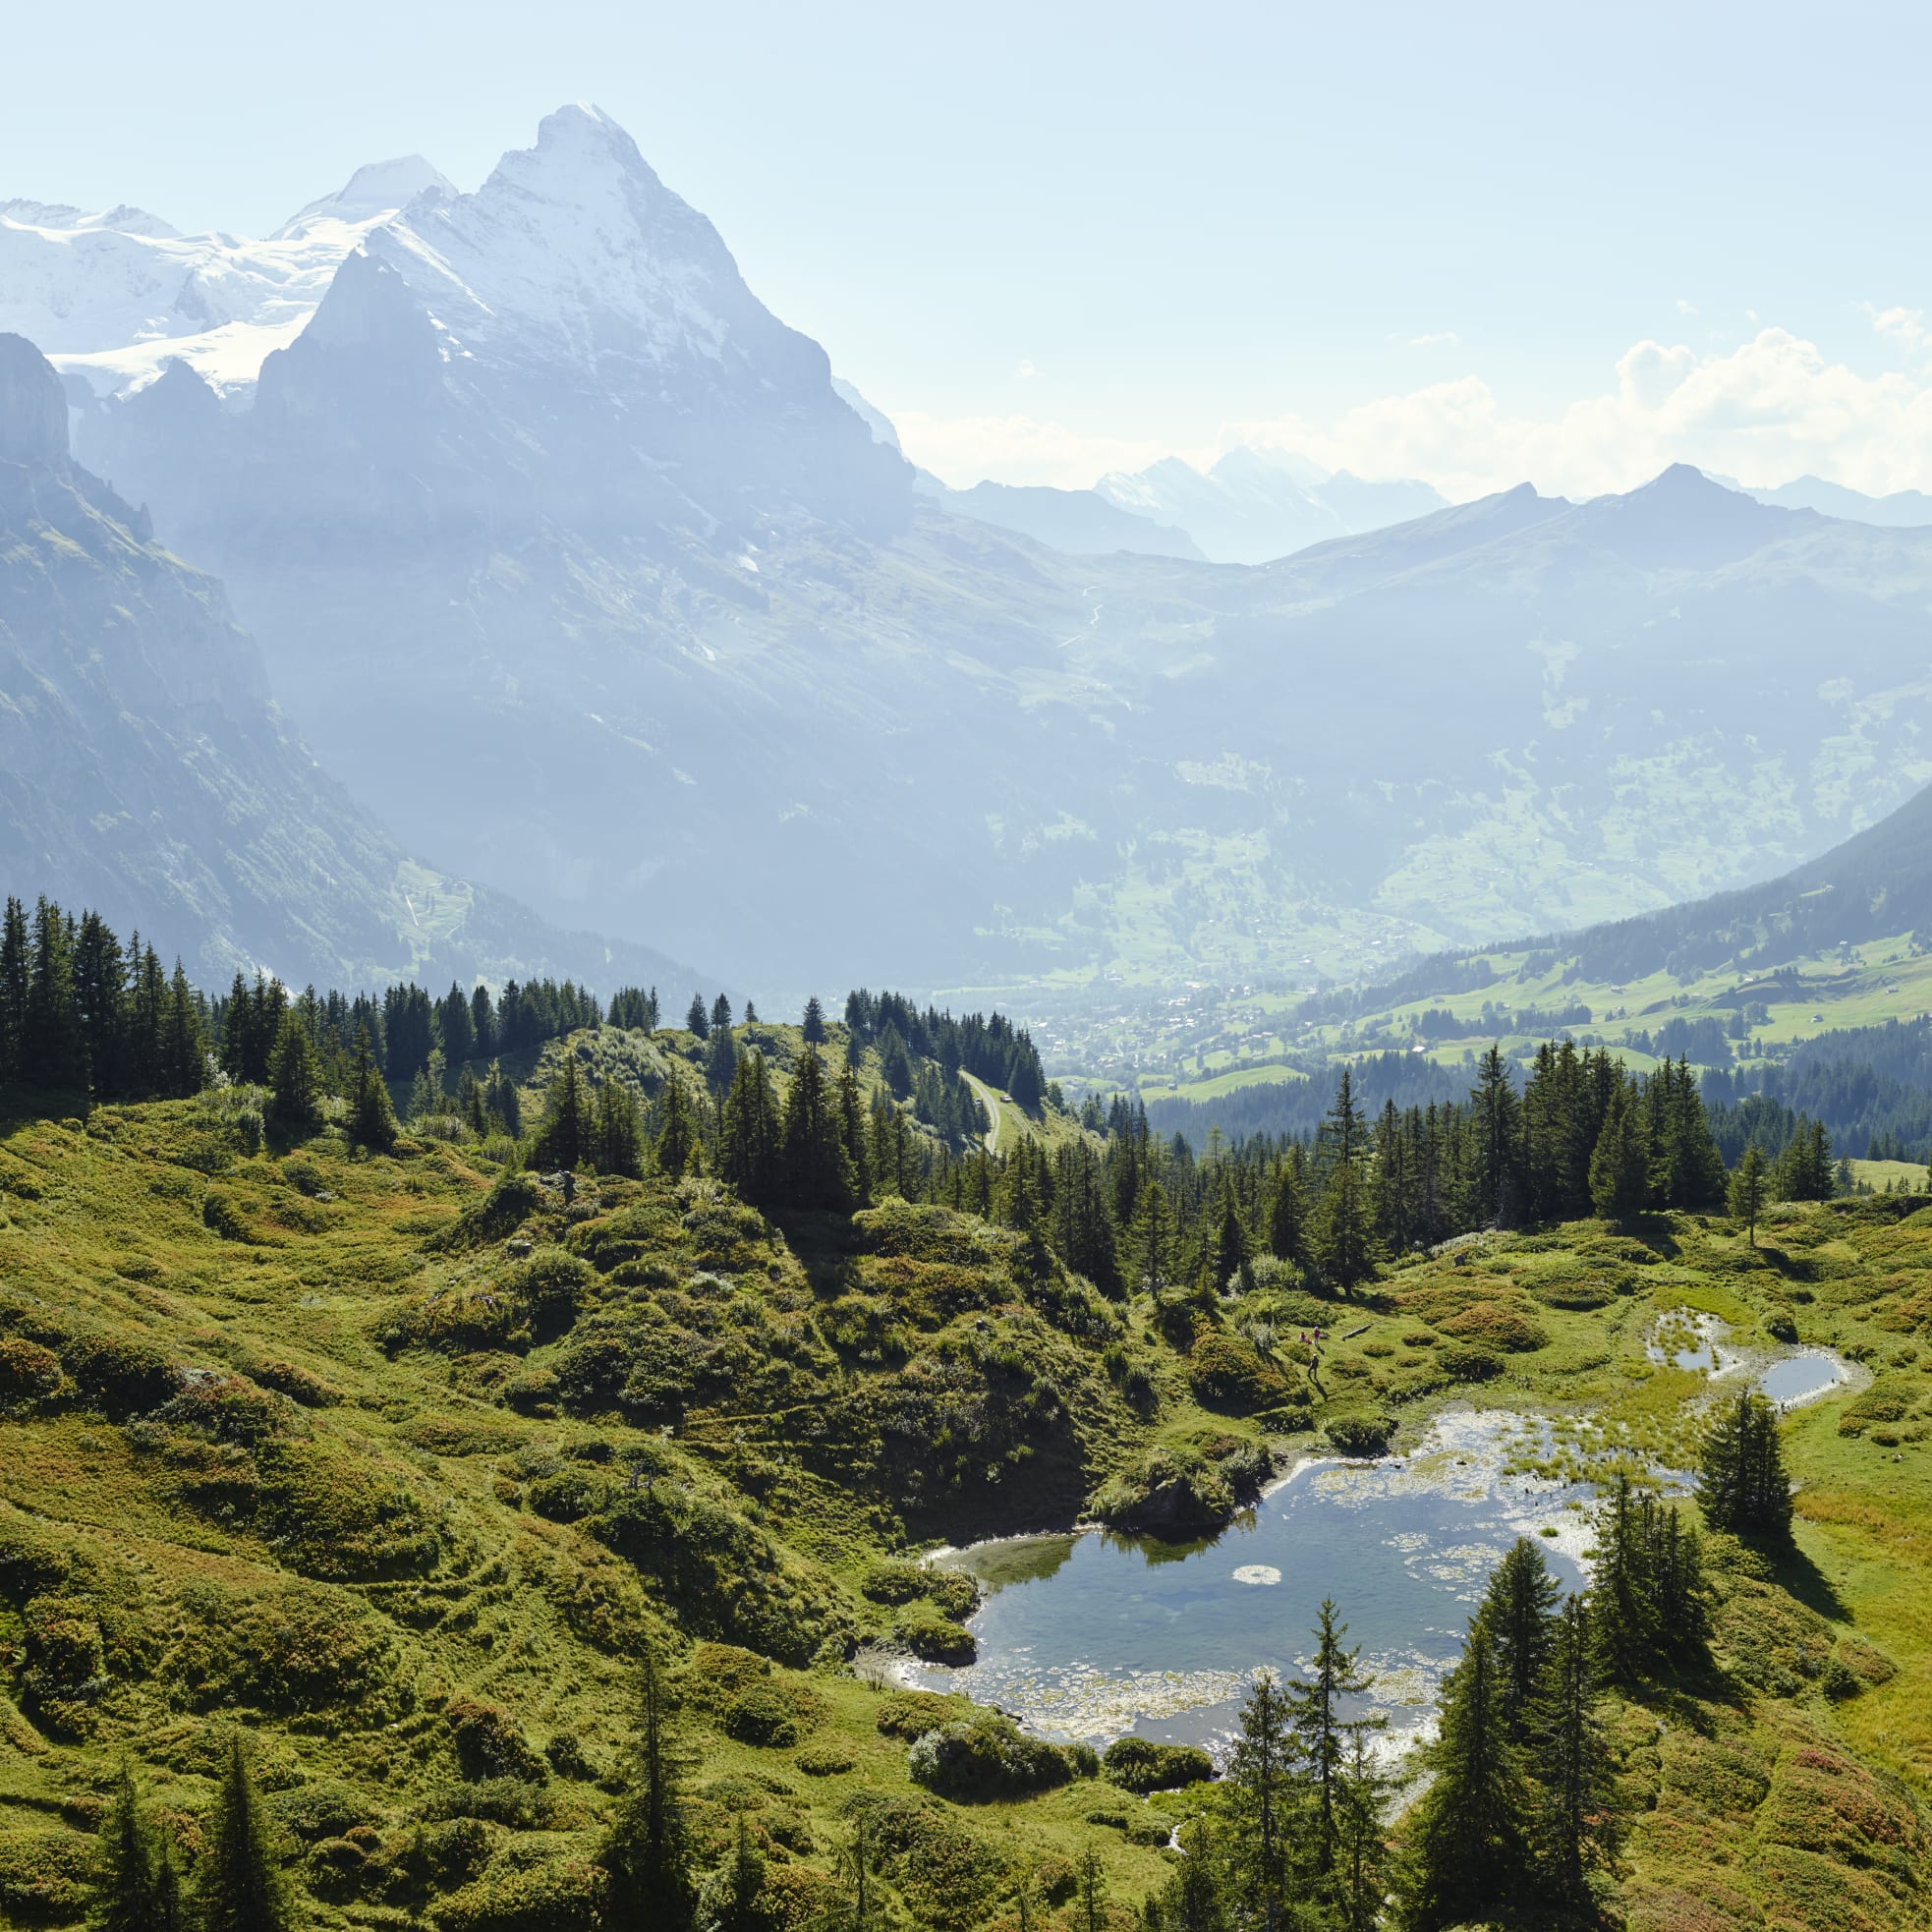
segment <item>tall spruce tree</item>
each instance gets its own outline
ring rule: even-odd
[[[545,1110],[535,1136],[531,1155],[538,1165],[571,1170],[584,1163],[594,1141],[593,1117],[574,1052],[564,1051],[561,1069],[550,1081],[545,1096]]]
[[[1286,1702],[1273,1676],[1265,1671],[1256,1676],[1240,1713],[1240,1730],[1234,1740],[1224,1776],[1225,1804],[1231,1843],[1228,1848],[1231,1885],[1248,1920],[1263,1932],[1279,1932],[1286,1922],[1291,1832],[1295,1807],[1293,1744]]]
[[[240,1733],[232,1733],[199,1879],[199,1932],[294,1932],[302,1918],[277,1853],[269,1818],[261,1803]]]
[[[299,1133],[313,1127],[321,1115],[322,1084],[319,1060],[308,1020],[300,1009],[292,1006],[282,1014],[268,1067],[274,1116],[288,1128]]]
[[[1617,1834],[1613,1764],[1600,1717],[1600,1669],[1585,1599],[1571,1595],[1556,1617],[1529,1727],[1528,1758],[1533,1784],[1531,1837],[1544,1903],[1560,1924],[1586,1925],[1598,1922],[1590,1876],[1613,1860]]]
[[[849,1213],[857,1198],[855,1180],[845,1143],[843,1115],[823,1060],[817,1050],[807,1050],[796,1063],[783,1113],[782,1156],[786,1194],[796,1207]]]
[[[1335,1103],[1323,1123],[1317,1151],[1323,1190],[1316,1218],[1314,1253],[1324,1279],[1344,1291],[1368,1276],[1373,1268],[1373,1205],[1369,1174],[1370,1137],[1354,1099],[1351,1071],[1345,1064],[1340,1071]]]
[[[676,1180],[697,1171],[701,1165],[702,1147],[697,1118],[683,1085],[674,1074],[665,1081],[661,1100],[659,1127],[653,1150],[653,1159],[656,1170]]]
[[[1229,1920],[1220,1849],[1210,1820],[1204,1815],[1181,1827],[1178,1835],[1182,1855],[1157,1899],[1156,1922],[1162,1932],[1229,1932]]]
[[[1518,1536],[1492,1576],[1484,1599],[1483,1619],[1496,1651],[1502,1712],[1512,1741],[1520,1745],[1527,1735],[1551,1649],[1562,1590],[1537,1544]]]
[[[93,1932],[175,1932],[166,1920],[155,1835],[142,1807],[130,1764],[124,1758],[112,1796],[97,1835],[89,1924]]]
[[[755,1049],[740,1059],[725,1106],[720,1144],[720,1173],[746,1202],[761,1206],[770,1205],[779,1194],[781,1179],[780,1120],[763,1053]]]
[[[1318,1614],[1315,1648],[1306,1679],[1287,1681],[1281,1692],[1306,1816],[1306,1828],[1298,1861],[1320,1895],[1330,1894],[1341,1855],[1347,1807],[1347,1786],[1355,1739],[1379,1728],[1387,1720],[1346,1718],[1343,1701],[1364,1694],[1375,1680],[1359,1667],[1360,1647],[1345,1647],[1346,1623],[1339,1620],[1333,1600],[1325,1599]]]
[[[1412,1812],[1405,1873],[1406,1924],[1414,1932],[1442,1932],[1442,1928],[1491,1920],[1513,1908],[1520,1896],[1526,1860],[1523,1824],[1528,1802],[1519,1756],[1509,1737],[1494,1637],[1480,1613],[1469,1633],[1461,1660],[1443,1685],[1439,1735],[1428,1752],[1435,1779]]]
[[[640,1658],[631,1753],[623,1785],[597,1857],[605,1878],[599,1920],[611,1932],[685,1932],[693,1923],[695,1903],[689,1822],[681,1788],[685,1764],[668,1691],[653,1648],[647,1643]]]
[[[1618,1472],[1609,1499],[1599,1507],[1595,1527],[1597,1548],[1591,1625],[1600,1660],[1609,1676],[1628,1687],[1640,1682],[1658,1649],[1659,1632],[1650,1558],[1638,1500],[1627,1473]]]
[[[388,1092],[380,1070],[376,1065],[366,1027],[358,1027],[348,1102],[348,1132],[353,1143],[377,1152],[387,1153],[395,1144],[398,1130]]]
[[[1269,1251],[1278,1258],[1299,1265],[1306,1262],[1306,1221],[1305,1161],[1300,1144],[1294,1142],[1276,1164],[1272,1178],[1267,1217],[1267,1238]]]
[[[1701,1461],[1697,1501],[1707,1523],[1714,1529],[1775,1541],[1789,1536],[1791,1511],[1790,1482],[1784,1463],[1776,1410],[1758,1391],[1745,1387],[1719,1408],[1706,1439]]]
[[[1342,1932],[1372,1932],[1384,1922],[1390,1888],[1391,1861],[1384,1818],[1396,1781],[1382,1769],[1369,1744],[1370,1726],[1357,1723],[1350,1728],[1348,1769],[1339,1786],[1339,1844],[1335,1868],[1329,1882],[1332,1914]]]
[[[1477,1084],[1470,1097],[1474,1118],[1476,1142],[1475,1192],[1477,1214],[1487,1225],[1513,1226],[1524,1207],[1521,1168],[1521,1108],[1511,1074],[1498,1045],[1493,1044],[1479,1062]]]
[[[60,908],[43,897],[37,902],[32,924],[32,945],[27,992],[21,1076],[27,1084],[46,1089],[87,1091],[89,1071],[74,970],[74,932]]]
[[[5,902],[4,918],[0,920],[0,1086],[23,1078],[29,975],[30,947],[25,910],[19,898],[10,895]]]
[[[1728,1192],[1728,1207],[1731,1218],[1745,1223],[1748,1247],[1756,1248],[1755,1230],[1768,1197],[1769,1181],[1764,1160],[1754,1140],[1745,1147],[1737,1167],[1731,1177]]]
[[[1610,1105],[1590,1162],[1589,1174],[1590,1199],[1598,1217],[1620,1222],[1640,1213],[1650,1204],[1650,1151],[1635,1092],[1628,1080],[1618,1074]]]

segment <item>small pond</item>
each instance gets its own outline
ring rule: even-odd
[[[1821,1346],[1789,1346],[1782,1344],[1731,1345],[1731,1326],[1710,1313],[1672,1309],[1660,1320],[1645,1346],[1650,1361],[1704,1373],[1715,1383],[1747,1376],[1776,1407],[1787,1410],[1806,1404],[1853,1381],[1856,1373],[1847,1360]]]
[[[1797,1348],[1766,1366],[1755,1376],[1757,1386],[1767,1398],[1783,1410],[1802,1405],[1852,1380],[1853,1373],[1848,1363],[1831,1351],[1823,1348]]]
[[[1588,1530],[1588,1489],[1503,1472],[1512,1448],[1538,1426],[1508,1413],[1458,1411],[1440,1418],[1415,1454],[1372,1463],[1306,1462],[1216,1541],[1179,1546],[1099,1532],[1000,1540],[949,1554],[943,1561],[972,1572],[990,1594],[973,1621],[980,1661],[958,1670],[917,1666],[910,1680],[997,1705],[1046,1735],[1103,1744],[1124,1733],[1214,1746],[1227,1738],[1254,1672],[1299,1673],[1320,1602],[1332,1596],[1377,1683],[1369,1700],[1389,1715],[1392,1743],[1405,1741],[1431,1715],[1441,1677],[1458,1655],[1468,1617],[1498,1561],[1516,1535],[1536,1537],[1565,1586],[1580,1587]]]

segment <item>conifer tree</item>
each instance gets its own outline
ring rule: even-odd
[[[1322,1891],[1328,1891],[1341,1853],[1346,1806],[1346,1788],[1355,1737],[1380,1727],[1385,1719],[1349,1720],[1342,1715],[1342,1700],[1365,1693],[1374,1679],[1359,1669],[1360,1648],[1343,1646],[1347,1625],[1338,1620],[1333,1600],[1325,1599],[1318,1614],[1315,1650],[1307,1680],[1290,1680],[1280,1692],[1300,1782],[1306,1787],[1307,1836],[1303,1861]]]
[[[1512,1905],[1525,1864],[1522,1821],[1528,1804],[1519,1758],[1508,1736],[1493,1635],[1480,1613],[1472,1625],[1461,1660],[1444,1683],[1439,1734],[1428,1755],[1436,1778],[1413,1811],[1408,1849],[1406,1924],[1416,1932],[1441,1932],[1442,1928],[1494,1919]]]
[[[1276,1163],[1269,1200],[1267,1222],[1269,1251],[1279,1259],[1300,1265],[1306,1261],[1305,1163],[1299,1143],[1291,1145],[1285,1157]]]
[[[606,1879],[599,1921],[612,1932],[685,1932],[693,1921],[695,1904],[687,1816],[680,1787],[684,1766],[667,1691],[653,1649],[647,1643],[641,1657],[632,1751],[625,1782],[597,1858]]]
[[[1217,1289],[1223,1287],[1249,1260],[1249,1245],[1228,1168],[1222,1167],[1218,1188],[1213,1229],[1210,1238],[1210,1272]]]
[[[1656,1607],[1639,1506],[1627,1473],[1619,1472],[1596,1522],[1597,1557],[1592,1601],[1592,1632],[1603,1667],[1614,1679],[1627,1686],[1639,1682],[1657,1647]]]
[[[816,994],[809,996],[804,1009],[801,1030],[804,1042],[809,1046],[823,1045],[826,1037],[823,1006]]]
[[[875,1181],[881,1169],[876,1171],[867,1138],[864,1101],[855,1072],[849,1062],[841,1069],[837,1087],[837,1129],[849,1171],[853,1205],[863,1208],[872,1204]],[[891,1108],[891,1123],[903,1133],[903,1116]],[[896,1159],[892,1168],[896,1175]]]
[[[1478,1083],[1471,1096],[1476,1131],[1475,1198],[1477,1214],[1486,1224],[1500,1226],[1513,1225],[1521,1211],[1520,1148],[1521,1130],[1520,1105],[1510,1073],[1498,1046],[1493,1044],[1479,1063]]]
[[[1347,1772],[1339,1787],[1339,1844],[1335,1869],[1330,1883],[1334,1914],[1342,1932],[1372,1932],[1383,1923],[1389,1891],[1390,1859],[1383,1815],[1396,1782],[1381,1769],[1368,1744],[1371,1726],[1358,1723],[1350,1727]]]
[[[349,1100],[348,1130],[352,1142],[382,1154],[392,1150],[397,1136],[397,1125],[386,1086],[372,1055],[367,1029],[358,1027]]]
[[[733,1011],[730,999],[721,992],[712,1002],[710,1017],[710,1026],[714,1030],[729,1030],[733,1022]]]
[[[1168,1283],[1172,1252],[1173,1225],[1166,1193],[1159,1180],[1150,1180],[1141,1191],[1133,1237],[1136,1285],[1157,1297]]]
[[[1641,1114],[1630,1083],[1619,1074],[1604,1123],[1590,1162],[1589,1180],[1591,1202],[1598,1217],[1619,1222],[1640,1213],[1650,1204],[1650,1155]]]
[[[1075,1894],[1073,1923],[1078,1932],[1105,1932],[1108,1924],[1108,1886],[1107,1867],[1097,1848],[1089,1844],[1075,1867]]]
[[[720,1026],[713,1024],[705,1058],[707,1084],[713,1097],[722,1097],[728,1093],[735,1077],[739,1057],[732,1032],[728,1025]]]
[[[1314,1253],[1325,1279],[1345,1290],[1366,1277],[1373,1268],[1373,1215],[1368,1170],[1368,1134],[1354,1102],[1351,1071],[1345,1064],[1340,1072],[1335,1104],[1323,1123],[1320,1140],[1325,1168],[1315,1230]]]
[[[320,1117],[322,1093],[320,1069],[311,1029],[302,1011],[292,1006],[282,1014],[269,1062],[269,1078],[272,1090],[272,1108],[277,1119],[296,1132],[312,1128]]]
[[[208,1077],[201,1010],[189,984],[182,963],[177,959],[169,982],[166,1013],[162,1033],[162,1060],[165,1074],[163,1090],[167,1097],[180,1098],[200,1092]]]
[[[794,1071],[783,1113],[782,1156],[787,1197],[799,1208],[850,1212],[855,1200],[855,1180],[845,1144],[843,1117],[819,1051],[810,1049],[802,1054]]]
[[[1260,1932],[1279,1932],[1284,1923],[1289,1858],[1289,1835],[1294,1801],[1292,1742],[1286,1703],[1272,1674],[1258,1674],[1240,1713],[1240,1731],[1233,1744],[1224,1776],[1231,1839],[1231,1875],[1236,1893]]]
[[[1229,1922],[1218,1846],[1209,1819],[1203,1815],[1180,1829],[1179,1839],[1183,1855],[1158,1898],[1156,1920],[1162,1932],[1228,1932]]]
[[[701,1152],[698,1124],[682,1083],[673,1074],[665,1083],[662,1097],[660,1125],[653,1152],[654,1163],[658,1171],[675,1180],[697,1170]]]
[[[1598,1659],[1585,1599],[1572,1595],[1557,1615],[1530,1723],[1529,1762],[1534,1785],[1531,1834],[1544,1898],[1563,1923],[1595,1923],[1589,1875],[1612,1859],[1616,1843],[1613,1770],[1607,1740],[1597,1714],[1600,1687]]]
[[[701,1041],[708,1039],[710,1032],[710,1022],[706,1006],[701,994],[694,993],[686,1017],[686,1029]]]
[[[767,1932],[772,1922],[761,1901],[766,1875],[766,1861],[752,1841],[748,1819],[740,1812],[731,1855],[707,1880],[699,1894],[697,1915],[704,1932]]]
[[[165,1932],[154,1837],[141,1806],[130,1765],[124,1758],[113,1797],[101,1822],[97,1840],[90,1921],[93,1932]]]
[[[1728,1208],[1732,1219],[1745,1222],[1748,1246],[1755,1250],[1755,1228],[1767,1199],[1768,1183],[1765,1163],[1754,1140],[1744,1150],[1736,1169],[1731,1178],[1728,1193]]]
[[[720,1171],[723,1178],[749,1203],[765,1207],[776,1199],[780,1184],[780,1122],[763,1052],[755,1050],[740,1059],[725,1108],[720,1143]]]
[[[275,1851],[269,1819],[262,1807],[239,1732],[231,1739],[199,1881],[199,1932],[293,1932],[301,1919]]]
[[[532,1157],[538,1165],[571,1170],[583,1164],[593,1144],[593,1121],[574,1052],[565,1051],[559,1074],[551,1079],[545,1097],[545,1110],[533,1142]]]
[[[1492,1578],[1484,1599],[1483,1619],[1496,1650],[1502,1714],[1512,1740],[1520,1745],[1527,1734],[1554,1638],[1555,1621],[1562,1591],[1539,1547],[1526,1538],[1518,1537],[1505,1556]]]
[[[0,924],[0,1085],[23,1078],[30,955],[28,925],[22,901],[9,895]]]
[[[33,919],[31,961],[28,980],[21,1076],[28,1084],[47,1089],[86,1091],[89,1083],[89,1069],[74,976],[73,932],[59,908],[43,897],[37,903]]]
[[[593,1164],[598,1173],[641,1178],[644,1165],[644,1132],[635,1096],[621,1080],[607,1076],[597,1089],[594,1109]]]
[[[1705,1443],[1696,1501],[1711,1528],[1777,1541],[1789,1535],[1791,1509],[1790,1485],[1784,1462],[1775,1409],[1758,1391],[1745,1387],[1719,1409]]]

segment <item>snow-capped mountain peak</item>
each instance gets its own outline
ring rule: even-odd
[[[507,152],[478,193],[416,202],[365,242],[369,253],[396,270],[433,313],[440,327],[470,355],[501,356],[518,343],[586,367],[604,356],[645,355],[659,362],[682,351],[716,360],[733,329],[772,320],[750,294],[714,227],[661,183],[623,129],[596,108],[579,102],[544,117],[534,147]]]
[[[454,196],[456,187],[423,156],[414,154],[359,167],[342,189],[306,205],[276,232],[275,240],[289,239],[322,219],[359,225],[394,215],[426,193]]]
[[[125,204],[100,212],[87,212],[68,204],[42,202],[22,199],[0,200],[0,220],[16,226],[66,232],[114,232],[159,240],[175,239],[179,233],[170,224],[145,210]]]
[[[312,203],[275,235],[259,240],[221,231],[185,236],[146,210],[127,205],[92,213],[63,204],[24,200],[0,201],[0,329],[27,336],[63,373],[80,374],[98,394],[131,394],[156,381],[171,361],[180,360],[230,401],[247,398],[268,354],[294,340],[307,325],[340,264],[368,234],[411,202],[455,191],[429,163],[415,155],[363,168],[337,193]]]

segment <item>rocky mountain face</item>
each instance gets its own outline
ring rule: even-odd
[[[234,622],[220,587],[150,541],[145,517],[69,458],[67,405],[57,373],[23,337],[0,334],[0,850],[8,855],[4,887],[98,908],[114,925],[186,956],[203,981],[261,966],[291,980],[364,985],[418,971],[433,978],[568,972],[607,989],[619,979],[683,972],[649,949],[554,933],[517,903],[418,863],[324,775],[271,703],[258,652]]]
[[[824,354],[756,302],[711,226],[661,186],[624,135],[592,110],[563,110],[471,197],[427,187],[346,253],[304,330],[263,362],[250,395],[219,395],[190,368],[76,408],[82,444],[177,551],[219,570],[264,653],[272,689],[330,769],[453,871],[514,891],[554,922],[647,938],[779,990],[882,974],[902,985],[986,985],[1101,968],[1180,977],[1357,969],[1395,949],[1591,923],[1776,874],[1873,821],[1930,776],[1932,533],[1889,532],[1760,504],[1678,470],[1628,495],[1576,506],[1524,487],[1241,569],[1159,555],[1070,555],[921,498],[905,460],[834,386]],[[1217,488],[1323,495],[1337,522],[1353,481],[1225,459]]]

